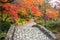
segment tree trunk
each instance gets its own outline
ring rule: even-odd
[[[19,26],[11,25],[11,26],[7,34],[7,38],[6,36],[5,40],[56,40],[56,39],[55,35],[50,32],[50,31],[46,29],[42,26],[35,25],[37,24],[35,23],[28,23],[30,24],[18,25]],[[50,33],[52,34],[49,34]]]

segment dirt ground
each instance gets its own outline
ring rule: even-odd
[[[60,40],[60,32],[59,32],[57,33],[56,34],[56,35],[58,39],[59,40]]]

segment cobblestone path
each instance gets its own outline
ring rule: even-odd
[[[6,40],[53,40],[46,36],[42,31],[35,27],[32,27],[32,24],[27,24],[27,25],[24,25],[22,26],[21,25],[16,27],[14,31],[13,31],[14,27],[13,25],[11,27],[9,31],[8,34],[7,34],[8,36],[7,36]],[[14,32],[14,33],[13,33]]]

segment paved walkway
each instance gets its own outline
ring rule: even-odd
[[[53,40],[51,39],[45,35],[42,31],[35,27],[32,27],[33,24],[29,24],[25,25],[21,26],[21,25],[16,27],[14,31],[13,28],[14,30],[14,26],[12,25],[7,35],[8,35],[6,40],[9,40],[7,39],[12,40]]]

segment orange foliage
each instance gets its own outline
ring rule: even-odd
[[[0,0],[3,2],[7,2],[7,0]]]
[[[39,1],[40,0],[34,0],[33,3],[33,4],[38,5]]]
[[[58,16],[58,11],[55,9],[46,9],[46,19],[55,18],[59,17]]]
[[[32,5],[31,8],[31,13],[35,14],[35,12],[36,14],[38,10],[38,6],[34,5]]]
[[[6,10],[9,10],[9,6],[12,5],[10,3],[7,3],[2,5]]]
[[[31,14],[35,15],[36,16],[40,17],[43,16],[43,13],[39,10],[38,6],[41,5],[42,6],[44,4],[44,0],[22,0],[20,5],[19,5],[16,4],[17,6],[13,6],[11,4],[7,3],[7,4],[2,5],[4,8],[6,8],[6,10],[10,10],[8,11],[10,15],[12,15],[13,16],[13,19],[18,20],[18,15],[16,13],[18,13],[19,8],[17,6],[21,7],[20,10],[22,12],[23,15],[28,15],[27,11],[26,10],[29,9],[31,11]],[[58,13],[57,12],[59,11],[55,9],[46,9],[46,19],[50,19],[50,18],[57,18],[58,17]],[[5,2],[6,0],[4,0]],[[3,1],[3,0],[2,0]],[[1,4],[0,5],[1,5]]]
[[[41,5],[43,5],[45,0],[39,0],[39,5],[43,6]]]
[[[39,11],[35,14],[34,15],[38,17],[42,17],[43,15],[41,11]]]
[[[50,8],[52,9],[46,9],[46,12],[51,13],[57,13],[59,11],[55,9]]]
[[[10,14],[8,15],[12,15],[10,16],[15,20],[13,21],[17,21],[19,18],[18,19],[18,14],[17,14],[19,10],[18,7],[14,6],[13,5],[9,3],[5,3],[5,4],[0,5],[1,6],[5,8],[4,12],[8,12]]]
[[[44,2],[44,0],[23,0],[21,5],[28,8],[31,8],[32,5],[39,5],[37,6],[41,5],[42,6]]]
[[[23,8],[19,10],[23,13],[21,14],[27,16],[28,14],[26,9],[24,8]]]
[[[32,3],[32,0],[23,0],[22,3],[22,5],[25,7],[29,7],[27,8],[31,7]]]

